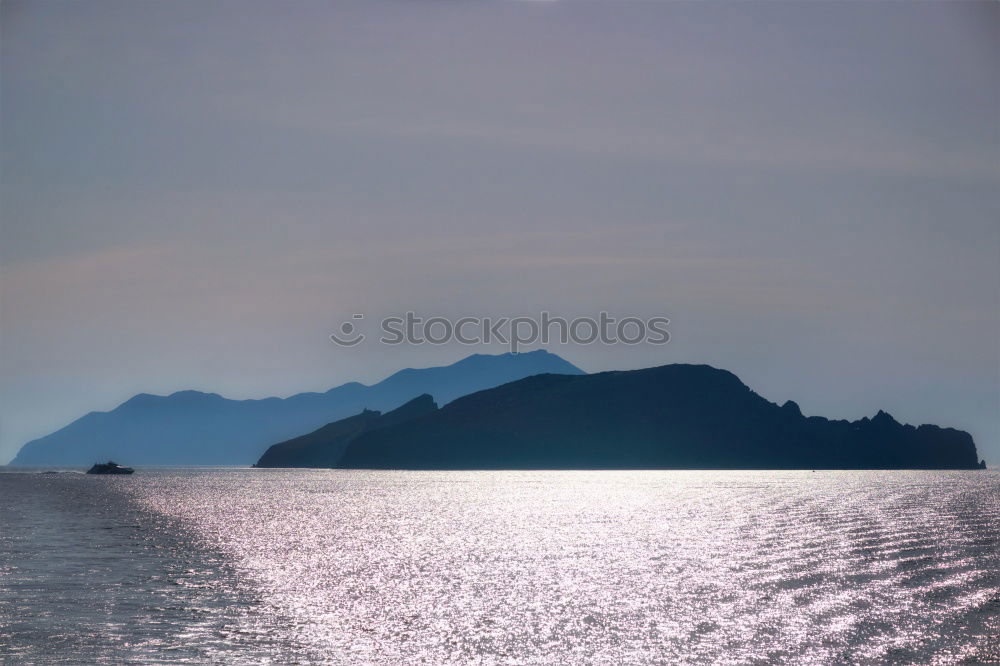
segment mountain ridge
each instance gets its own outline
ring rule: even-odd
[[[350,442],[362,435],[377,429],[401,423],[435,411],[438,407],[429,394],[423,394],[386,413],[365,409],[359,414],[326,425],[310,433],[270,446],[253,466],[260,468],[287,467],[332,467],[339,459]]]
[[[803,415],[797,404],[789,400],[780,406],[751,391],[734,373],[704,365],[675,364],[630,371],[613,371],[580,376],[541,374],[461,397],[427,416],[359,436],[350,442],[335,467],[386,469],[958,469],[983,468],[971,436],[964,431],[927,424],[916,426],[901,424],[881,409],[874,417],[850,421]]]
[[[54,432],[23,445],[10,465],[91,465],[95,460],[118,459],[134,464],[251,465],[271,444],[306,433],[368,407],[390,411],[422,393],[431,393],[442,405],[467,393],[495,386],[532,374],[556,370],[568,373],[584,373],[580,369],[551,352],[539,350],[516,354],[472,355],[448,365],[394,372],[379,382],[369,385],[349,381],[322,392],[302,392],[283,398],[273,397],[233,400],[211,392],[183,390],[166,395],[139,393],[107,411],[91,411]]]

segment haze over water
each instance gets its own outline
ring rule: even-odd
[[[1000,657],[1000,474],[996,469],[968,472],[696,472],[357,472],[308,470],[163,469],[123,478],[9,473],[0,474],[0,651],[12,662],[213,662],[562,664],[583,663],[979,663]]]

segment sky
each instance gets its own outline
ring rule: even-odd
[[[536,316],[542,309],[566,316],[669,317],[671,340],[667,345],[549,345],[549,349],[590,372],[692,361],[727,368],[770,401],[796,400],[807,415],[857,419],[884,409],[905,423],[935,423],[969,430],[989,463],[1000,464],[1000,9],[995,2],[499,2],[269,2],[3,0],[0,11],[0,464],[25,443],[94,410],[109,410],[136,392],[167,393],[192,387],[242,399],[325,389],[352,379],[372,383],[401,368],[446,364],[470,353],[501,353],[503,346],[335,346],[327,336],[358,312],[369,322],[410,310],[428,316]]]

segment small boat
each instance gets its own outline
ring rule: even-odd
[[[95,463],[87,472],[87,474],[134,474],[134,469],[128,467],[124,467],[112,461],[108,461],[107,463]]]

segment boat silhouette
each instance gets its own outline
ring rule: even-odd
[[[87,472],[87,474],[133,474],[135,469],[121,466],[119,464],[109,460],[107,463],[95,463]]]

